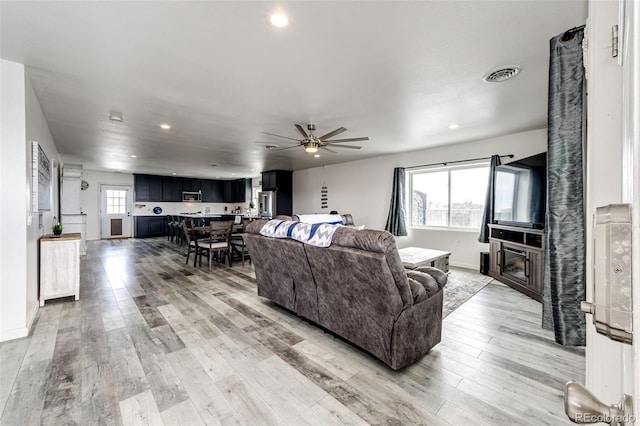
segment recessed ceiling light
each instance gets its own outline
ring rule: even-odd
[[[215,176],[216,179],[219,179],[221,177],[219,176]]]
[[[452,130],[459,128],[461,126],[457,123],[452,123],[447,127]]]
[[[123,122],[123,120],[122,113],[116,112],[110,112],[109,119],[112,121],[119,122]]]
[[[314,158],[319,158],[320,156],[320,154],[316,154],[315,153]]]
[[[133,154],[129,157],[133,158],[137,158],[137,155]]]
[[[272,25],[276,27],[281,28],[286,27],[288,23],[288,17],[284,14],[280,12],[276,12],[271,15],[270,20]]]
[[[176,172],[172,172],[172,176],[173,174],[174,176],[178,174]]]
[[[231,176],[235,176],[235,173],[231,173]]]
[[[253,172],[256,170],[254,169],[249,170]]]
[[[216,167],[219,165],[215,163],[213,163],[209,165],[212,167]]]
[[[171,125],[170,125],[166,123],[162,123],[161,125],[160,123],[160,127],[165,130],[171,129]]]

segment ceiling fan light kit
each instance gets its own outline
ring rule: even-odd
[[[302,146],[307,154],[315,154],[320,149],[336,154],[338,153],[329,148],[329,146],[337,148],[361,149],[361,146],[355,146],[336,144],[336,142],[345,143],[370,140],[368,137],[362,137],[338,139],[329,140],[333,137],[347,131],[345,127],[340,127],[326,134],[319,137],[315,136],[313,132],[317,129],[314,123],[307,124],[307,131],[299,124],[294,124],[295,128],[302,138],[296,139],[290,137],[264,132],[262,133],[272,136],[295,141],[295,145],[283,148],[277,149],[277,151],[285,150]],[[272,145],[267,145],[266,149],[274,149],[268,147]]]

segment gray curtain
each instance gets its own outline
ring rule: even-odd
[[[556,342],[568,346],[585,346],[585,316],[580,310],[580,302],[585,299],[585,227],[583,150],[584,98],[584,76],[582,42],[584,34],[582,29],[554,37],[550,41],[550,58],[548,108],[547,201],[543,296],[543,327],[554,331]]]
[[[393,185],[388,218],[384,229],[396,236],[407,236],[406,222],[405,183],[405,168],[395,168],[394,170]]]
[[[483,215],[480,234],[478,241],[482,243],[489,243],[489,231],[488,224],[492,223],[494,215],[494,203],[495,175],[496,167],[500,165],[501,163],[500,155],[491,155],[490,171]]]

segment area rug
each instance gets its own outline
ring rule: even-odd
[[[444,289],[443,314],[444,319],[452,312],[459,307],[494,279],[471,270],[452,268],[449,274],[447,283]]]

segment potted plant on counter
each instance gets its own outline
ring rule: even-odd
[[[59,221],[52,226],[52,230],[54,235],[57,236],[61,235],[63,228],[63,226]]]

